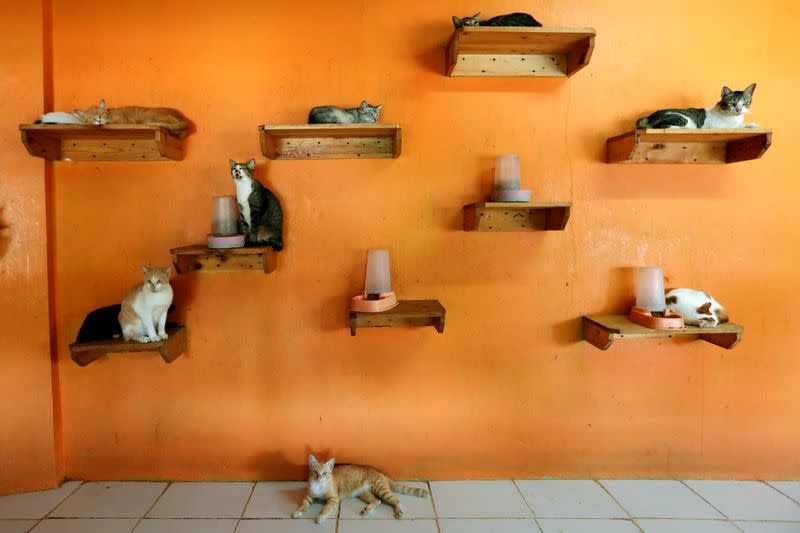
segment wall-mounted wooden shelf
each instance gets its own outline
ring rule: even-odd
[[[699,336],[700,339],[727,349],[732,349],[740,342],[743,332],[743,326],[730,323],[725,323],[713,328],[701,328],[688,326],[683,330],[673,330],[667,331],[650,329],[631,322],[625,315],[596,315],[582,317],[583,336],[585,340],[602,350],[607,350],[615,340],[631,338],[667,338],[687,336]]]
[[[72,161],[135,161],[182,160],[184,155],[182,140],[168,133],[165,129],[154,126],[142,125],[107,125],[103,126],[62,124],[24,124],[19,126],[23,143],[31,155],[49,160]]]
[[[569,219],[571,203],[567,202],[487,202],[468,205],[463,207],[463,226],[465,231],[523,231],[564,230]]]
[[[389,310],[377,313],[369,313],[350,311],[349,315],[351,336],[355,336],[357,328],[372,327],[417,326],[434,326],[439,334],[444,332],[446,309],[436,300],[400,300],[398,305]]]
[[[276,252],[270,247],[247,247],[231,249],[211,249],[204,245],[191,245],[183,247],[175,248],[170,251],[176,271],[181,274],[197,271],[206,272],[231,271],[250,271],[270,273],[276,269]]]
[[[143,352],[158,352],[166,363],[171,363],[187,350],[187,343],[186,328],[182,326],[176,327],[167,327],[166,331],[169,336],[167,340],[150,343],[141,343],[134,341],[125,341],[121,339],[116,339],[78,343],[73,343],[69,346],[72,360],[78,365],[83,367],[108,354],[116,353]]]
[[[732,163],[760,158],[764,154],[771,144],[772,131],[768,129],[693,129],[674,128],[670,129],[639,129],[611,138],[607,140],[607,163],[646,163],[653,164],[664,163],[717,164]]]
[[[591,28],[463,27],[455,30],[446,51],[446,76],[501,76],[562,77],[571,76],[589,63],[594,48],[595,30]]]
[[[399,158],[401,151],[401,127],[397,124],[389,124],[376,123],[372,124],[315,124],[293,125],[263,125],[259,127],[261,148],[264,156],[270,159],[336,159]]]

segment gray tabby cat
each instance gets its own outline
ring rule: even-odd
[[[537,21],[534,17],[526,13],[515,12],[510,14],[497,16],[485,21],[479,21],[480,13],[477,13],[471,17],[460,18],[453,16],[452,19],[455,27],[480,26],[490,26],[529,27],[542,27],[541,23]]]
[[[637,128],[653,128],[657,129],[678,128],[706,129],[711,128],[759,128],[756,123],[744,124],[744,115],[748,112],[751,105],[756,84],[752,83],[743,91],[733,91],[727,87],[722,87],[721,99],[714,107],[706,109],[695,108],[659,110],[647,117],[640,119],[637,123]]]
[[[245,245],[250,246],[271,246],[274,250],[279,251],[283,249],[282,230],[282,210],[279,202],[275,195],[254,178],[255,160],[251,159],[248,163],[237,163],[229,159],[231,174],[236,186],[237,200],[240,212],[239,225],[239,232],[245,236]]]
[[[338,124],[361,123],[373,123],[377,122],[383,105],[372,106],[365,101],[362,101],[359,107],[351,109],[345,109],[335,106],[321,106],[313,108],[310,112],[308,120],[309,124]]]

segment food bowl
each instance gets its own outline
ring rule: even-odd
[[[350,310],[352,311],[359,312],[376,313],[388,310],[398,305],[398,301],[394,292],[389,292],[385,293],[380,293],[378,299],[374,300],[369,300],[366,293],[353,297],[351,301]]]
[[[647,328],[659,330],[682,330],[686,327],[682,316],[667,310],[663,311],[663,316],[654,316],[650,310],[639,307],[632,307],[628,317],[630,321]]]
[[[492,198],[494,202],[530,202],[531,198],[531,190],[521,189],[510,190],[500,189],[495,189]]]
[[[244,235],[218,236],[208,234],[208,248],[213,249],[228,249],[244,247],[245,243],[245,239]]]

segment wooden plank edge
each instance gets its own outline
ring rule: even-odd
[[[766,132],[758,136],[736,141],[729,141],[726,145],[726,163],[733,163],[756,159],[760,159],[771,145],[772,139],[772,132]]]
[[[705,341],[729,350],[738,345],[742,338],[742,331],[737,332],[715,333],[710,334],[702,333],[699,336],[701,340]]]

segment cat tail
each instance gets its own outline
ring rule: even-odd
[[[274,251],[279,251],[283,250],[284,246],[282,239],[270,239],[267,244],[272,247]]]
[[[649,126],[649,120],[646,116],[645,118],[642,118],[637,121],[637,128],[648,128]]]
[[[418,488],[411,487],[401,484],[389,479],[389,484],[392,490],[397,493],[410,495],[422,498],[426,498],[429,496],[428,491]]]

